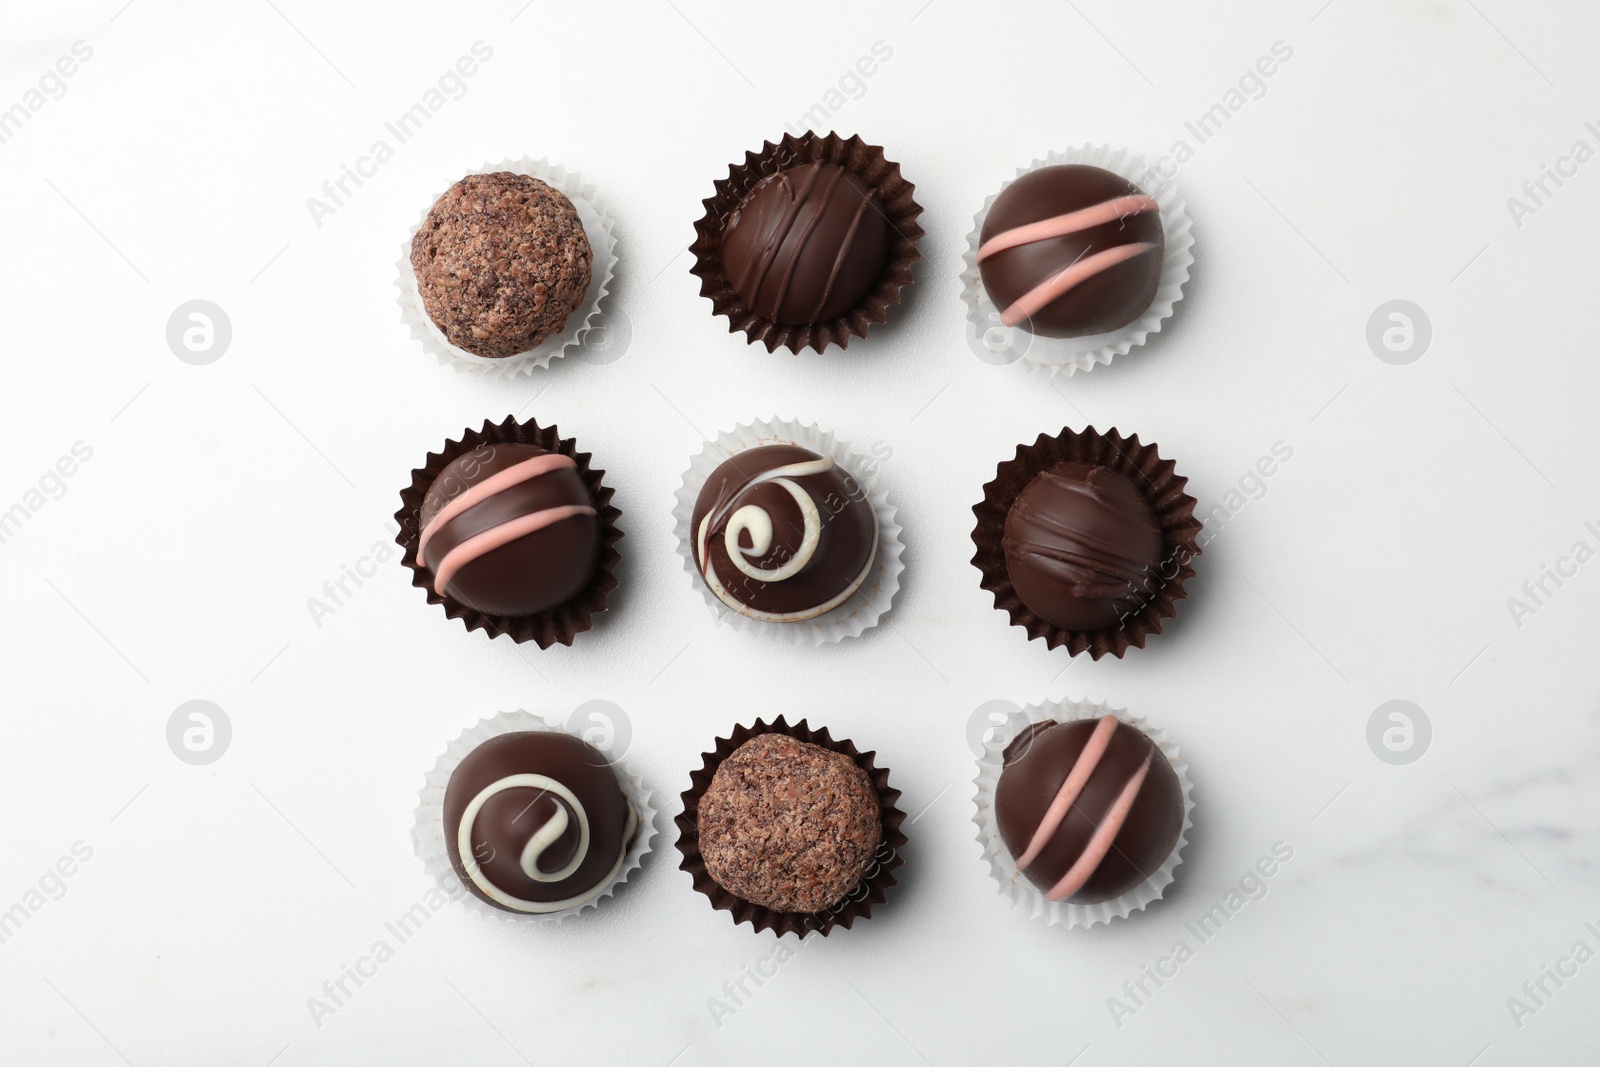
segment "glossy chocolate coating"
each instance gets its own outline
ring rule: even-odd
[[[712,591],[733,609],[772,621],[797,621],[823,613],[858,588],[877,552],[877,516],[860,483],[835,466],[823,472],[764,481],[761,476],[778,468],[821,460],[817,454],[795,445],[773,445],[744,450],[721,464],[702,487],[691,515],[696,560]],[[769,515],[773,534],[769,548],[757,556],[751,531],[742,529],[737,541],[746,566],[769,572],[787,565],[805,551],[807,524],[806,512],[783,481],[790,482],[816,506],[815,547],[808,561],[791,576],[776,580],[763,580],[745,573],[728,557],[726,530],[749,507]]]
[[[1181,783],[1167,759],[1139,729],[1118,721],[1109,742],[1066,815],[1023,873],[1046,894],[1073,868],[1129,782],[1148,758],[1148,769],[1123,822],[1103,857],[1077,891],[1063,898],[1071,904],[1090,904],[1113,899],[1137,887],[1160,868],[1175,846],[1182,830],[1184,809]],[[1001,836],[1014,858],[1021,858],[1096,730],[1100,720],[1086,719],[1065,723],[1049,721],[1030,725],[1007,747],[995,795],[995,811]]]
[[[1156,513],[1127,476],[1108,468],[1081,462],[1065,462],[1038,474],[1025,486],[1007,513],[1002,540],[1008,575],[1017,594],[1030,610],[1052,624],[1067,630],[1095,630],[1118,625],[1123,618],[1142,609],[1159,584],[1158,568],[1164,553],[1164,537]]]
[[[593,512],[563,518],[472,559],[457,570],[444,589],[445,595],[485,613],[514,616],[533,614],[556,606],[576,596],[591,581],[600,558],[600,521]],[[568,506],[593,507],[587,487],[574,467],[569,466],[537,476],[496,493],[441,524],[425,544],[420,562],[433,573],[452,550],[474,537],[503,524],[553,508]],[[466,490],[503,471],[546,453],[534,444],[485,444],[459,457],[443,469],[428,490],[418,516],[418,531],[425,531],[435,515]]]
[[[751,310],[777,323],[807,325],[834,319],[850,311],[870,291],[883,272],[889,246],[888,221],[870,186],[856,175],[834,165],[818,162],[786,169],[761,180],[727,220],[722,242],[723,262],[733,286]]]
[[[1007,248],[979,260],[980,275],[988,295],[1002,312],[1030,291],[1071,266],[1108,249],[1135,243],[1151,243],[1154,247],[1090,276],[1027,317],[1020,325],[1040,336],[1071,337],[1109,332],[1133,322],[1150,306],[1158,288],[1163,261],[1164,239],[1159,210],[1124,215],[1088,228]],[[987,213],[979,236],[982,244],[1006,232],[1141,192],[1137,186],[1114,173],[1084,164],[1041,167],[1017,178],[1000,193]]]
[[[491,898],[463,864],[458,842],[463,815],[475,797],[501,780],[518,775],[542,775],[562,785],[578,799],[589,826],[588,848],[575,870],[557,882],[532,879],[522,868],[523,853],[536,833],[554,818],[565,816],[566,828],[536,856],[535,869],[548,876],[572,862],[580,847],[580,821],[571,803],[552,790],[529,785],[515,785],[495,793],[484,802],[473,820],[469,841],[479,875],[495,888],[519,901],[556,904],[578,898],[611,879],[636,830],[636,815],[604,755],[582,740],[563,733],[531,731],[500,735],[482,743],[462,760],[447,784],[443,808],[443,826],[450,862],[469,892],[509,912],[538,910],[513,908]]]

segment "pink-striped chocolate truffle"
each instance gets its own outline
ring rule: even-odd
[[[977,258],[982,282],[1004,325],[1020,327],[1043,337],[1076,337],[1110,332],[1133,322],[1152,304],[1160,282],[1164,250],[1163,229],[1157,202],[1134,184],[1112,172],[1085,164],[1043,166],[1020,176],[1000,192],[983,221]]]
[[[995,811],[1001,836],[1021,872],[1051,900],[1092,905],[1122,896],[1156,873],[1173,850],[1182,831],[1185,804],[1178,776],[1160,749],[1140,730],[1109,715],[1063,723],[1045,721],[1028,726],[1006,749],[995,795]]]
[[[600,521],[586,485],[571,457],[529,444],[486,443],[452,460],[432,482],[417,516],[420,533],[416,559],[429,571],[434,591],[489,615],[524,616],[547,610],[572,599],[590,583],[600,558]]]

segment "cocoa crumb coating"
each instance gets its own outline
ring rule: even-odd
[[[536,178],[508,171],[463,177],[440,197],[412,241],[411,259],[426,312],[454,346],[483,357],[503,358],[527,351],[562,330],[569,316],[582,305],[590,282],[593,253],[577,211],[565,195]]]
[[[861,879],[883,835],[879,801],[868,775],[848,756],[774,732],[753,737],[721,763],[698,806],[699,847],[708,873],[726,890],[751,903],[782,912],[817,912],[838,903]]]

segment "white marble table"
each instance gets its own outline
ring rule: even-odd
[[[1285,3],[752,5],[692,0],[627,5],[195,3],[101,0],[9,11],[0,57],[0,190],[10,210],[0,274],[8,368],[0,394],[5,737],[0,776],[0,1061],[87,1064],[619,1063],[1504,1064],[1589,1060],[1600,979],[1596,846],[1600,495],[1594,236],[1600,217],[1595,9],[1579,3]],[[425,897],[407,830],[424,769],[462,726],[503,707],[562,714],[593,698],[626,710],[632,767],[674,800],[716,733],[761,713],[811,717],[881,753],[914,816],[901,886],[871,922],[795,948],[735,926],[691,890],[667,835],[635,880],[603,911],[557,928],[504,926],[446,907],[399,939],[389,925]],[[1197,229],[1195,277],[1156,342],[1090,374],[1053,380],[979,362],[965,342],[955,280],[974,210],[1014,169],[1052,147],[1114,141],[1171,163]],[[796,652],[718,629],[680,569],[669,525],[673,491],[692,451],[735,420],[775,414],[817,421],[884,457],[877,477],[901,507],[909,571],[888,623],[842,646]],[[1048,928],[1004,908],[977,853],[966,723],[985,701],[1103,699],[1166,726],[1193,767],[1197,825],[1173,890],[1144,914],[1087,932]],[[1086,423],[1159,440],[1206,509],[1225,508],[1176,623],[1124,660],[1074,661],[1023,639],[978,589],[968,536],[979,487],[1020,440]],[[429,608],[382,546],[407,472],[447,435],[510,411],[559,423],[609,470],[625,515],[625,588],[599,630],[549,653],[483,640]],[[684,251],[712,180],[761,140],[810,121],[861,133],[902,163],[927,211],[919,280],[888,329],[825,358],[753,351],[710,315]],[[407,339],[392,299],[399,240],[437,190],[485,160],[524,153],[560,161],[596,183],[619,217],[623,259],[613,329],[632,329],[620,360],[568,358],[531,380],[491,383],[439,368]],[[174,308],[197,298],[222,307],[232,327],[227,351],[205,367],[175,359],[163,332]],[[214,701],[232,726],[222,758],[192,767],[168,750],[168,717],[189,699]],[[1432,341],[1408,366],[1381,361],[1366,343],[1368,317],[1395,298],[1424,309]],[[1425,756],[1396,766],[1368,747],[1368,719],[1388,700],[1411,701],[1432,725]],[[385,127],[433,90],[440,106],[401,144]],[[480,40],[493,52],[469,78],[439,81]],[[1293,454],[1260,483],[1249,472],[1280,443]],[[1279,46],[1271,78],[1248,74]]]

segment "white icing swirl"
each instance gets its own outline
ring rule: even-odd
[[[724,536],[724,544],[729,558],[736,568],[751,578],[768,582],[782,581],[794,576],[813,559],[820,540],[821,516],[814,501],[804,489],[791,479],[825,473],[835,467],[832,457],[820,457],[813,460],[777,467],[756,476],[740,489],[741,494],[759,484],[773,482],[785,489],[793,498],[802,514],[803,528],[801,543],[788,561],[776,568],[765,569],[754,566],[749,560],[760,558],[770,552],[774,529],[771,515],[761,507],[751,504],[739,508],[729,517]],[[707,546],[709,527],[716,514],[709,513],[703,518],[697,537],[702,572],[710,570]],[[752,545],[748,550],[739,544],[740,533],[749,533]]]
[[[778,467],[755,476],[739,492],[761,483],[774,480],[795,497],[805,520],[802,542],[794,556],[782,566],[766,571],[752,566],[745,557],[759,558],[770,550],[773,530],[772,516],[757,505],[746,505],[735,511],[728,521],[725,544],[730,561],[744,574],[769,583],[790,578],[811,561],[820,543],[821,515],[809,493],[789,479],[824,473],[834,468],[836,462],[829,456]],[[717,514],[714,508],[705,515],[695,533],[698,566],[708,588],[725,605],[749,617],[764,621],[785,622],[813,618],[837,607],[853,595],[869,575],[876,561],[878,524],[876,511],[868,505],[874,528],[873,546],[860,573],[836,596],[801,613],[773,613],[760,611],[742,602],[725,587],[711,564],[708,542],[711,525]],[[739,531],[749,532],[753,546],[747,550],[738,544]]]
[[[537,882],[556,883],[571,877],[586,859],[590,843],[590,827],[585,809],[574,793],[563,784],[545,775],[517,773],[495,781],[474,796],[463,812],[459,823],[457,845],[463,870],[475,887],[496,903],[511,910],[527,913],[547,913],[559,911],[584,903],[602,893],[616,877],[626,855],[624,848],[609,873],[591,888],[577,896],[553,901],[529,901],[509,894],[488,880],[479,866],[472,848],[472,833],[478,813],[490,798],[508,789],[529,788],[544,791],[557,801],[555,815],[532,835],[519,856],[519,866],[527,877]],[[578,822],[579,842],[571,860],[558,871],[546,872],[539,869],[537,860],[569,830],[572,817]],[[630,839],[638,822],[631,805],[624,840]]]

